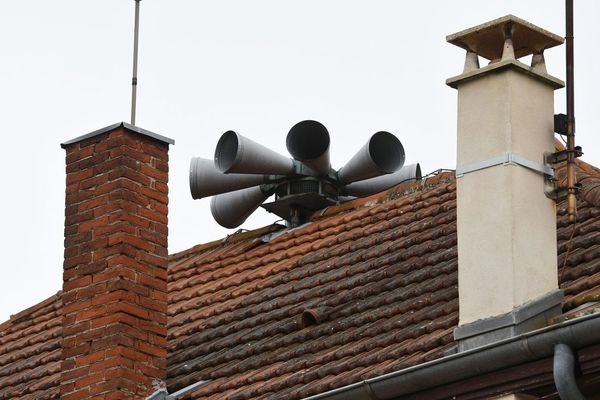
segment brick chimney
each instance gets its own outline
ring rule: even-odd
[[[464,350],[545,326],[547,319],[560,311],[561,292],[557,288],[556,202],[547,196],[551,188],[549,184],[553,171],[545,163],[545,154],[554,152],[553,116],[554,112],[554,90],[564,87],[564,83],[546,72],[543,50],[563,43],[562,38],[514,16],[509,15],[449,36],[447,41],[467,50],[463,74],[447,80],[447,84],[458,90],[457,193],[457,221],[459,277],[459,326],[455,331],[455,337],[459,342],[459,350]],[[531,66],[521,63],[518,58],[533,54]],[[491,60],[488,66],[479,67],[479,57]]]
[[[61,144],[66,151],[66,174],[65,242],[63,284],[63,322],[61,396],[62,400],[97,398],[143,398],[153,392],[153,384],[166,379],[166,315],[168,176],[168,150],[172,140],[125,123],[119,123]]]

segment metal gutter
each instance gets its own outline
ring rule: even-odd
[[[574,350],[600,343],[600,335],[590,332],[600,332],[600,313],[588,315],[490,344],[448,356],[398,371],[306,398],[306,400],[363,400],[367,399],[378,400],[393,399],[435,387],[456,382],[476,376],[548,357],[553,356],[555,345],[561,343],[569,346]]]

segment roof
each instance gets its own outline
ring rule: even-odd
[[[61,314],[62,308],[61,291],[40,303],[17,314],[11,316],[10,320],[0,324],[0,399],[56,399],[60,398],[59,386],[60,382],[61,349],[60,342],[62,334],[62,323]]]
[[[402,184],[386,192],[318,212],[308,224],[289,231],[275,224],[256,231],[234,234],[223,240],[201,245],[171,256],[169,261],[168,386],[170,393],[200,380],[213,379],[211,383],[196,392],[198,397],[217,399],[298,399],[442,357],[455,346],[453,331],[458,322],[458,311],[455,189],[454,172],[441,172],[416,183]],[[58,398],[61,302],[59,293],[37,306],[18,314],[0,326],[0,398]],[[562,287],[565,291],[564,310],[571,310],[591,300],[600,300],[600,191],[600,170],[578,160],[578,179],[582,186],[578,204],[580,217],[575,230],[568,224],[564,202],[557,206],[559,267]],[[557,177],[564,179],[564,168],[558,168]]]

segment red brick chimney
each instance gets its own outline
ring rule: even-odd
[[[153,384],[166,379],[166,314],[168,179],[168,150],[172,140],[125,123],[119,123],[61,144],[66,151],[66,174],[65,243],[63,285],[63,322],[61,396],[62,400],[97,398],[117,399],[130,398],[143,398],[154,391]]]

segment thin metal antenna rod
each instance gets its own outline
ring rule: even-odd
[[[134,43],[133,66],[132,89],[131,112],[131,125],[135,125],[136,109],[136,101],[137,79],[138,50],[139,26],[139,10],[140,0],[135,0],[135,12],[134,35]]]
[[[575,151],[575,127],[574,104],[574,69],[573,30],[573,0],[566,0],[566,57],[567,115],[567,212],[569,222],[574,223],[577,219],[576,196]]]

